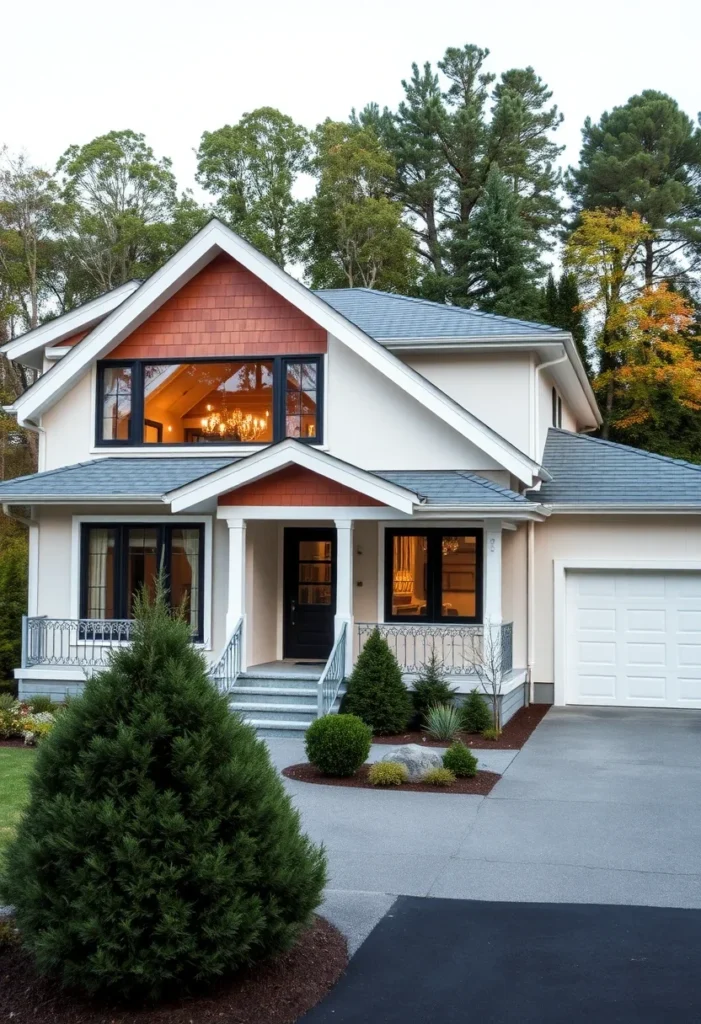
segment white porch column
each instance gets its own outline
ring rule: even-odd
[[[502,521],[486,522],[484,529],[484,596],[483,619],[485,624],[489,622],[492,626],[500,626],[502,621]]]
[[[226,619],[226,636],[228,641],[239,619],[243,619],[241,654],[241,667],[243,671],[247,668],[246,649],[246,521],[242,519],[227,519],[229,544],[228,573],[228,601]]]
[[[346,644],[346,674],[351,673],[353,661],[353,645],[354,641],[353,632],[353,555],[354,551],[353,542],[353,520],[335,520],[336,532],[336,597],[335,636],[339,635],[343,623],[347,623]]]

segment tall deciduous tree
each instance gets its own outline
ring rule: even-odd
[[[371,128],[330,121],[321,124],[313,135],[314,156],[310,166],[318,181],[315,197],[300,207],[299,220],[303,259],[312,287],[363,287],[406,292],[413,290],[417,268],[411,234],[402,220],[402,207],[386,195],[386,182],[394,173],[393,161]]]
[[[646,285],[665,279],[698,285],[695,275],[701,266],[701,131],[670,96],[653,90],[647,90],[603,114],[597,124],[589,118],[585,121],[579,167],[570,169],[568,177],[569,190],[579,210],[606,207],[637,213],[649,229],[639,255]]]
[[[149,275],[155,268],[153,261],[154,228],[162,236],[163,226],[170,223],[178,204],[176,185],[169,158],[157,159],[141,134],[126,130],[110,132],[81,147],[76,145],[69,147],[58,162],[57,170],[62,180],[65,209],[64,232],[72,277],[70,303],[118,286],[131,278]]]
[[[610,373],[623,366],[621,308],[639,293],[635,260],[650,230],[637,213],[631,214],[614,210],[597,210],[582,212],[579,226],[569,238],[565,255],[566,266],[576,274],[582,293],[585,307],[592,312],[596,320],[596,342],[598,353],[599,372],[605,376],[602,436],[607,439],[615,415],[614,406],[616,390]]]
[[[297,241],[294,234],[296,202],[293,196],[293,188],[309,154],[309,138],[306,129],[274,108],[262,107],[244,115],[238,123],[203,133],[197,155],[198,164],[197,181],[216,198],[216,213],[253,244],[281,266],[293,261],[297,254]]]

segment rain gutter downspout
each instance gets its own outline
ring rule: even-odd
[[[540,403],[539,392],[539,375],[544,369],[549,368],[567,361],[568,357],[567,352],[563,344],[562,355],[554,359],[539,364],[535,369],[534,419],[534,428],[533,432],[534,444],[534,450],[530,456],[537,462],[541,462],[541,454],[539,451],[539,407]]]
[[[534,630],[534,613],[535,591],[534,569],[535,561],[535,521],[529,520],[527,524],[526,580],[527,593],[526,612],[527,667],[528,705],[534,703],[534,681],[533,674],[535,641]]]

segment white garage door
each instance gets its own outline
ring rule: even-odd
[[[691,708],[701,708],[701,572],[658,573],[637,571],[617,572],[572,571],[567,574],[567,640],[566,701],[572,704]]]

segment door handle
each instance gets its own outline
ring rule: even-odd
[[[296,625],[295,621],[296,603],[293,598],[291,601],[291,625]]]

